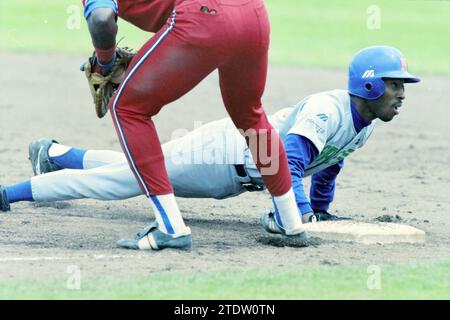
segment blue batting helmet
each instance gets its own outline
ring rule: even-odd
[[[410,83],[419,82],[420,79],[410,74],[407,69],[407,63],[402,53],[398,50],[392,47],[384,46],[373,46],[361,50],[354,55],[349,67],[349,71],[348,90],[350,94],[369,100],[374,100],[379,98],[384,94],[385,88],[383,78],[392,78],[403,79],[405,83]]]

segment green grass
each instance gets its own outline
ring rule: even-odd
[[[379,44],[391,45],[399,48],[407,56],[411,72],[418,72],[422,74],[450,74],[450,1],[360,0],[266,0],[271,20],[272,30],[270,58],[272,63],[328,68],[346,69],[348,62],[356,51],[367,46]],[[89,34],[83,17],[80,0],[16,0],[0,2],[0,50],[5,51],[87,53],[91,51]],[[119,27],[119,38],[125,36],[122,44],[137,48],[144,43],[149,35],[121,20]],[[378,6],[381,20],[379,29],[368,29],[367,24],[375,15],[367,12],[372,3]]]
[[[271,48],[271,58],[274,63],[285,63],[328,68],[346,68],[353,54],[361,48],[373,45],[390,45],[398,48],[404,53],[408,60],[411,72],[443,74],[450,74],[450,1],[429,1],[373,0],[352,1],[342,0],[338,1],[318,0],[313,1],[283,0],[283,7],[278,0],[267,1],[270,12],[273,28]],[[375,5],[379,7],[380,29],[368,29],[368,23],[374,15],[368,12],[369,5]]]
[[[0,1],[0,37],[4,40],[0,42],[0,50],[7,51],[30,52],[55,52],[83,54],[90,53],[92,49],[88,28],[83,16],[83,11],[81,0],[45,0],[41,1],[29,0]],[[121,20],[119,37],[126,36],[124,44],[137,48],[143,44],[148,36],[148,34]]]
[[[198,300],[221,299],[367,299],[450,299],[449,285],[450,281],[450,261],[442,262],[384,266],[380,266],[380,288],[368,289],[368,278],[375,275],[367,266],[333,266],[261,269],[202,273],[198,272],[164,272],[132,277],[116,277],[108,276],[99,278],[81,277],[81,290],[67,290],[67,278],[50,278],[10,280],[0,280],[0,299],[156,299],[160,300],[171,299],[191,299]]]

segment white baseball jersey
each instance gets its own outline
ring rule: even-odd
[[[332,90],[311,95],[307,97],[294,106],[282,109],[269,118],[270,122],[279,133],[281,139],[284,140],[288,134],[296,134],[301,135],[309,139],[318,150],[318,157],[306,168],[304,176],[308,176],[320,171],[340,161],[357,149],[363,146],[372,132],[376,121],[365,127],[358,133],[356,132],[353,121],[350,103],[350,96],[346,90]],[[246,166],[253,168],[252,173],[256,174],[256,165],[251,163]],[[245,151],[249,154],[249,149]]]

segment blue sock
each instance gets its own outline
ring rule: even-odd
[[[31,183],[30,179],[21,183],[9,186],[8,185],[5,189],[7,198],[10,204],[11,203],[12,203],[20,201],[34,201],[32,194]]]
[[[87,150],[78,148],[72,147],[69,151],[59,156],[49,158],[57,165],[62,168],[69,169],[83,169],[83,159],[85,154]]]

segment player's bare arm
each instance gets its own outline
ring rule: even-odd
[[[84,1],[85,8],[84,14],[91,37],[94,52],[90,58],[81,66],[81,70],[84,71],[86,76],[95,107],[96,114],[100,119],[107,113],[110,99],[113,95],[124,78],[124,74],[136,52],[127,48],[116,48],[116,38],[118,27],[117,23],[118,9],[117,3],[111,0],[95,1],[97,0]]]
[[[100,49],[107,50],[116,46],[116,37],[118,29],[115,12],[110,8],[98,8],[93,10],[87,18],[87,23],[94,47]],[[105,63],[110,61],[99,61]]]

